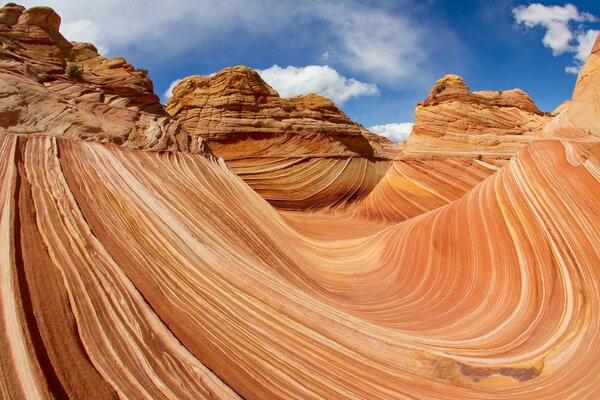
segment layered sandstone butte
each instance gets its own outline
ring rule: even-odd
[[[371,220],[379,202],[373,197],[361,217],[332,213],[296,212],[294,219],[275,209],[217,158],[189,147],[197,138],[150,143],[115,140],[108,125],[101,124],[103,134],[91,135],[87,124],[70,125],[70,112],[48,117],[56,104],[74,104],[79,112],[137,129],[132,137],[155,137],[156,131],[141,130],[139,119],[157,117],[170,129],[178,129],[181,135],[197,136],[158,110],[134,106],[126,92],[131,72],[124,68],[111,84],[109,79],[80,82],[57,72],[48,86],[19,71],[40,71],[55,58],[44,52],[25,52],[22,47],[40,35],[48,21],[58,21],[51,9],[24,10],[12,5],[0,10],[0,38],[15,47],[11,65],[1,56],[0,83],[21,79],[17,89],[45,118],[26,120],[27,102],[0,134],[0,391],[2,398],[340,399],[481,399],[600,398],[600,139],[592,122],[600,118],[594,106],[588,103],[589,119],[569,106],[544,130],[544,139],[529,144],[503,165],[494,163],[495,156],[472,157],[473,165],[437,153],[422,164],[410,155],[386,177],[389,188],[422,197],[445,196],[448,202],[412,217],[410,209],[403,222]],[[476,180],[475,170],[485,167],[496,171],[462,195],[429,184],[430,191],[403,178],[411,173],[451,180],[444,167],[453,164],[471,174],[464,187]],[[571,105],[598,98],[600,86],[585,86],[600,74],[585,64]],[[87,92],[121,93],[116,104],[84,97]],[[42,119],[50,129],[24,131],[24,126],[41,127]],[[13,99],[3,96],[0,106],[7,110]],[[133,125],[128,115],[137,112]]]
[[[552,117],[540,111],[528,95],[519,89],[500,91],[489,91],[471,92],[463,79],[455,75],[447,75],[436,82],[426,100],[418,105],[415,114],[415,122],[413,131],[406,144],[406,149],[411,152],[473,154],[485,153],[491,155],[512,155],[532,141],[540,139],[544,127]]]
[[[192,76],[181,81],[174,89],[166,110],[192,134],[204,139],[214,154],[224,159],[232,170],[274,206],[289,209],[309,209],[343,205],[366,196],[383,176],[393,156],[389,149],[395,147],[390,141],[374,134],[352,121],[328,99],[312,94],[287,99],[281,97],[251,68],[239,66],[224,69],[212,76]]]

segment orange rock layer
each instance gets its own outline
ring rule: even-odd
[[[532,141],[540,139],[544,127],[552,117],[540,111],[527,94],[518,89],[502,91],[491,91],[471,92],[463,80],[455,75],[447,75],[436,82],[426,100],[417,106],[413,131],[406,144],[406,151],[430,153],[434,152],[467,154],[512,155]]]
[[[416,107],[414,127],[402,151],[398,155],[384,177],[373,190],[354,207],[351,215],[372,220],[400,222],[450,203],[460,198],[477,184],[495,173],[516,153],[530,142],[552,136],[544,129],[552,117],[539,111],[529,96],[519,89],[496,92],[487,91],[471,92],[462,79],[455,75],[448,75],[436,82],[426,100]]]
[[[121,144],[128,147],[158,150],[206,151],[200,139],[194,140],[179,124],[169,118],[153,91],[153,85],[144,71],[136,69],[121,58],[105,58],[100,56],[93,45],[85,43],[70,43],[59,33],[60,17],[50,8],[36,7],[25,11],[22,6],[8,5],[0,9],[0,131],[29,135],[39,134]]]
[[[220,164],[197,155],[142,152],[97,144],[40,137],[19,141],[15,135],[2,135],[2,145],[2,333],[3,391],[11,397],[76,395],[85,390],[104,398],[107,393],[124,397],[208,397],[281,398],[342,397],[393,398],[413,396],[468,398],[521,398],[548,393],[564,398],[599,393],[600,355],[598,288],[592,283],[600,278],[598,214],[600,145],[587,148],[566,142],[536,142],[492,177],[452,204],[361,238],[342,241],[317,240],[296,232],[262,199]]]
[[[166,109],[175,118],[193,135],[204,139],[214,154],[224,159],[232,170],[273,205],[283,209],[314,209],[344,205],[366,196],[384,175],[390,164],[395,146],[387,139],[377,136],[351,120],[329,100],[314,94],[283,99],[250,68],[238,66],[224,69],[213,76],[193,76],[185,79],[175,87]]]
[[[600,398],[600,139],[586,132],[589,122],[571,105],[597,98],[599,89],[580,79],[572,102],[543,133],[546,140],[535,140],[509,159],[498,156],[400,155],[384,179],[347,213],[279,212],[232,171],[223,160],[188,146],[200,137],[168,116],[137,106],[122,92],[116,104],[80,99],[82,87],[94,93],[110,91],[102,78],[97,84],[77,82],[58,72],[53,77],[63,90],[37,82],[38,97],[24,97],[41,110],[60,99],[87,113],[132,127],[134,140],[115,140],[106,124],[104,134],[90,135],[89,125],[71,126],[68,112],[47,118],[42,126],[70,126],[67,130],[43,129],[26,132],[21,128],[38,124],[21,113],[0,132],[0,387],[2,398],[351,399],[481,399]],[[11,36],[25,20],[56,27],[59,21],[49,9],[24,10],[11,5],[0,10],[1,33]],[[136,135],[157,138],[123,116],[133,111],[143,118],[160,115],[168,128],[163,142],[139,142]],[[25,72],[38,56],[46,66],[39,48],[10,68],[1,68],[0,79],[36,80]],[[132,73],[125,67],[115,82],[122,85]],[[352,152],[332,139],[332,150]],[[169,129],[191,138],[178,142]],[[2,97],[0,106],[13,104]],[[399,201],[387,209],[385,201]]]
[[[225,69],[210,77],[196,76],[184,79],[175,89],[166,109],[191,132],[204,138],[213,152],[224,159],[232,170],[271,204],[280,209],[300,210],[329,208],[351,212],[356,216],[395,221],[407,219],[455,200],[479,182],[493,173],[515,153],[529,142],[543,137],[542,130],[551,118],[539,111],[528,95],[518,89],[501,92],[471,92],[461,78],[451,75],[438,80],[426,101],[417,106],[415,127],[405,147],[395,146],[371,133],[352,121],[328,100],[316,95],[301,96],[284,100],[250,68],[240,66]],[[396,159],[393,168],[387,160]],[[406,185],[397,185],[403,178]],[[405,180],[403,170],[409,171]]]
[[[352,216],[374,220],[398,222],[406,220],[448,204],[460,198],[475,186],[495,173],[507,163],[510,157],[488,156],[469,157],[443,154],[427,155],[404,152],[390,167],[383,178],[371,192],[363,199],[357,205],[352,211]]]

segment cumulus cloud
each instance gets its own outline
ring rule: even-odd
[[[512,12],[516,22],[520,25],[530,28],[540,26],[547,30],[543,39],[544,46],[550,48],[554,56],[566,53],[573,53],[575,65],[566,67],[565,71],[569,73],[578,73],[583,63],[590,53],[599,30],[583,29],[582,24],[597,21],[596,17],[589,13],[579,11],[577,7],[572,4],[567,4],[563,6],[547,6],[536,2],[527,6],[520,6],[513,8]],[[572,22],[578,22],[579,26],[574,28]]]
[[[158,57],[168,58],[194,49],[218,46],[227,38],[252,35],[259,37],[281,37],[282,41],[289,40],[289,34],[311,31],[311,35],[295,35],[295,40],[302,40],[298,47],[323,56],[322,61],[362,74],[373,80],[396,83],[415,84],[415,76],[423,76],[423,71],[429,68],[428,56],[436,41],[431,38],[439,35],[442,27],[424,27],[424,22],[409,15],[408,8],[399,12],[385,2],[367,4],[361,0],[302,1],[288,0],[205,0],[198,2],[186,0],[131,0],[125,3],[119,0],[79,0],[75,2],[60,0],[45,0],[45,4],[55,8],[63,20],[63,32],[71,40],[91,41],[100,46],[104,53],[124,54],[124,50],[150,52]],[[20,0],[27,6],[37,5],[39,0]],[[450,35],[446,34],[445,46],[449,46]],[[436,28],[435,35],[427,31]]]
[[[283,97],[289,97],[311,93],[316,93],[321,95],[330,99],[339,105],[354,97],[369,95],[375,95],[380,92],[375,84],[365,83],[352,78],[347,78],[341,75],[334,69],[329,66],[310,65],[303,67],[288,66],[284,68],[274,65],[272,67],[258,71],[262,78],[271,86]]]
[[[172,95],[173,90],[176,85],[182,81],[182,79],[177,79],[170,84],[163,94],[162,98],[163,104],[166,104]]]
[[[386,137],[391,140],[395,142],[400,142],[406,140],[409,136],[412,130],[414,124],[409,122],[402,123],[393,123],[373,126],[367,129],[373,132]]]
[[[63,23],[60,30],[64,37],[71,41],[86,42],[94,44],[101,55],[108,54],[109,50],[104,36],[96,24],[92,21],[88,19],[81,19]]]
[[[91,27],[93,32],[100,34],[105,46],[111,50],[121,52],[125,49],[137,48],[144,44],[152,47],[151,51],[163,56],[167,56],[183,52],[199,45],[212,43],[215,39],[234,31],[243,31],[247,33],[274,33],[290,22],[298,9],[276,0],[258,0],[250,2],[243,0],[205,0],[201,1],[177,0],[132,0],[125,2],[118,0],[80,0],[76,1],[54,0],[45,0],[43,4],[53,8],[60,14],[63,21],[61,31],[65,35],[65,28],[73,30],[79,34],[86,32],[79,28]],[[22,0],[18,2],[28,7],[38,6],[40,0]],[[70,31],[66,37],[72,40],[82,40],[74,36]],[[274,14],[281,18],[273,18]]]
[[[427,52],[428,46],[424,44],[424,39],[427,35],[423,28],[408,16],[393,14],[384,9],[366,8],[357,4],[350,6],[344,2],[322,2],[319,8],[318,16],[331,24],[333,36],[337,39],[339,46],[330,52],[351,69],[363,72],[370,76],[379,80],[388,81],[412,79],[423,65],[427,58]]]

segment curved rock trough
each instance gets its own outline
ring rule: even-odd
[[[59,32],[60,18],[50,9],[8,5],[0,9],[0,391],[2,398],[358,399],[483,399],[600,398],[600,115],[596,108],[600,98],[600,40],[581,72],[572,100],[554,117],[542,114],[523,91],[471,93],[459,77],[450,76],[417,108],[415,128],[404,149],[364,130],[327,100],[314,95],[283,100],[251,70],[239,66],[209,77],[192,77],[180,83],[165,111],[153,93],[151,80],[121,58],[101,58],[90,44],[68,43]]]

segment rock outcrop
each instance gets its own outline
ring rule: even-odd
[[[461,77],[454,75],[447,75],[437,81],[425,101],[417,106],[413,131],[406,144],[406,150],[411,152],[471,154],[512,155],[532,141],[541,138],[543,129],[552,117],[539,110],[528,95],[519,89],[500,91],[489,91],[471,92]]]
[[[357,204],[351,213],[357,217],[377,221],[401,222],[446,205],[458,200],[478,184],[497,172],[509,162],[510,156],[490,156],[486,155],[468,156],[452,154],[428,154],[404,152],[394,161],[383,178],[371,192]]]
[[[405,146],[381,181],[353,210],[353,215],[374,220],[400,222],[451,203],[462,197],[476,185],[497,172],[515,154],[533,141],[550,137],[544,130],[553,117],[540,111],[528,95],[519,89],[500,91],[487,91],[471,92],[461,77],[454,75],[447,75],[436,82],[426,99],[417,106],[415,113],[415,124]]]
[[[232,170],[273,205],[288,209],[314,209],[335,206],[345,206],[367,195],[382,177],[394,155],[390,150],[396,146],[388,140],[372,133],[350,119],[328,99],[312,94],[287,99],[281,97],[251,68],[239,66],[225,69],[211,76],[192,76],[181,81],[174,89],[166,109],[175,118],[191,133],[204,139],[214,154],[224,159]]]
[[[132,398],[158,397],[199,398],[305,398],[307,387],[320,398],[374,397],[485,398],[524,399],[545,396],[568,397],[576,387],[595,398],[599,391],[600,339],[594,317],[600,314],[598,294],[590,283],[600,278],[598,215],[600,146],[588,149],[565,142],[538,141],[517,156],[507,166],[454,203],[361,238],[343,242],[311,239],[294,231],[273,208],[225,168],[198,155],[175,152],[148,152],[113,146],[37,136],[19,141],[15,135],[0,134],[1,219],[2,328],[0,332],[3,390],[13,398],[86,396]]]
[[[558,137],[581,141],[595,140],[595,137],[600,136],[600,115],[598,112],[598,104],[600,104],[600,56],[600,39],[597,39],[590,55],[579,73],[574,91],[572,100],[557,109],[558,115],[545,129],[546,134]]]
[[[263,80],[256,71],[244,66],[238,66],[224,69],[211,76],[192,76],[184,79],[175,87],[166,108],[170,115],[177,119],[191,132],[204,138],[215,154],[226,159],[245,157],[294,155],[292,156],[357,156],[369,158],[385,158],[382,147],[388,140],[372,133],[350,119],[328,99],[315,94],[311,94],[287,99],[282,97]]]
[[[70,43],[59,32],[60,18],[52,9],[45,7],[35,7],[30,9],[10,4],[0,9],[0,115],[0,130],[27,135],[41,134],[121,144],[128,147],[159,150],[176,150],[205,152],[201,140],[193,140],[181,126],[168,117],[153,90],[153,85],[144,70],[138,70],[121,58],[105,58],[99,55],[95,47],[87,43]]]
[[[546,140],[536,140],[507,160],[486,153],[479,157],[403,154],[383,181],[388,191],[398,189],[398,197],[374,191],[360,203],[361,214],[295,212],[304,218],[286,218],[294,212],[275,209],[216,157],[185,147],[200,137],[161,112],[144,78],[123,63],[111,74],[106,61],[86,46],[81,82],[63,73],[76,45],[60,42],[64,49],[55,54],[58,20],[52,11],[7,5],[0,12],[0,80],[7,95],[0,98],[4,126],[0,133],[0,389],[2,398],[30,398],[325,399],[481,399],[600,398],[600,141],[595,123],[599,117],[594,103],[599,93],[598,72],[586,67],[571,104],[545,130]],[[87,122],[74,125],[70,112],[51,113],[50,108],[69,103],[81,115],[94,115],[103,122],[94,136]],[[376,222],[382,202],[400,197],[396,211],[405,211],[404,222],[395,222],[393,210],[385,222]],[[369,159],[332,138],[329,148],[351,159]],[[139,120],[163,117],[167,136],[161,136]],[[136,127],[126,141],[118,140],[106,118],[114,125]],[[445,168],[452,166],[463,174],[453,191],[440,184],[455,179]],[[168,132],[176,127],[191,139],[181,142]],[[138,137],[162,138],[145,142]]]

